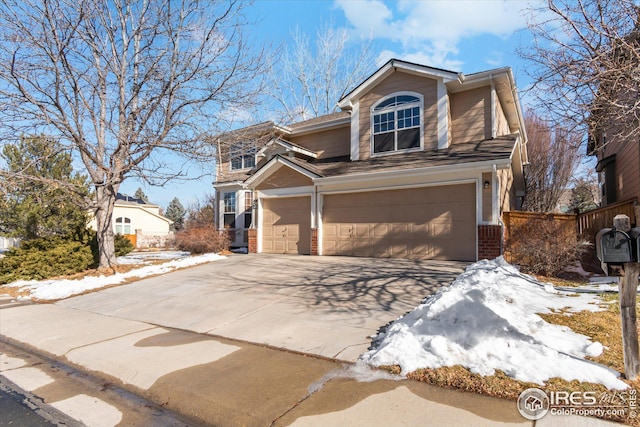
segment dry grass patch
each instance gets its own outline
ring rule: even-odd
[[[531,387],[537,387],[548,392],[553,391],[579,392],[586,391],[595,391],[599,401],[614,396],[614,392],[599,384],[587,383],[556,378],[550,379],[543,387],[537,384],[514,380],[501,371],[497,371],[492,376],[480,376],[461,366],[454,366],[435,369],[420,369],[407,375],[407,378],[443,387],[481,394],[516,401],[521,392]],[[600,356],[587,358],[619,372],[624,372],[620,314],[617,302],[618,294],[605,294],[601,296],[605,310],[598,312],[585,311],[576,313],[560,312],[539,315],[547,322],[571,328],[574,332],[588,336],[593,340],[603,344],[604,350]],[[640,418],[629,418],[628,414],[624,417],[608,417],[605,419],[640,427]],[[553,278],[545,278],[545,280],[561,286],[580,286],[579,282]],[[640,381],[630,381],[622,379],[640,396]],[[401,369],[397,366],[388,366],[383,368],[399,375]],[[621,393],[628,393],[628,390]]]

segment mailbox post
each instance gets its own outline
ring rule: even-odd
[[[640,245],[640,228],[630,230],[630,221],[626,215],[619,215],[614,218],[613,228],[604,229],[596,234],[596,253],[604,271],[608,275],[620,275],[618,282],[619,286],[619,301],[621,317],[625,374],[626,378],[632,380],[637,378],[640,372],[640,360],[638,340],[636,312],[636,300],[640,265],[638,261]]]

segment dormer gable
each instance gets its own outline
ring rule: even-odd
[[[457,77],[456,73],[428,67],[419,66],[401,61],[392,60],[355,89],[339,102],[339,107],[351,110],[351,121],[350,150],[351,160],[362,160],[383,155],[391,155],[406,152],[447,148],[449,144],[448,125],[448,103],[445,83]],[[395,104],[386,107],[385,102],[391,102]],[[406,108],[401,104],[406,100]]]
[[[299,157],[306,160],[315,159],[318,157],[317,153],[306,148],[281,138],[277,137],[272,139],[268,142],[257,152],[258,166],[268,161],[272,158],[277,155],[288,157]]]
[[[338,106],[351,114],[350,145],[350,157],[352,161],[385,155],[400,154],[404,152],[448,149],[452,143],[471,142],[519,132],[525,135],[519,102],[511,69],[507,67],[468,75],[452,71],[415,64],[393,58],[338,102]],[[401,103],[393,100],[413,98],[404,108]],[[386,107],[388,101],[396,104]]]

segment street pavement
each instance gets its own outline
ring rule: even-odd
[[[46,402],[90,426],[146,425],[149,415],[131,410],[132,395],[145,401],[178,415],[163,417],[164,425],[273,426],[484,426],[533,425],[518,413],[515,402],[439,388],[391,376],[353,363],[366,348],[378,328],[408,311],[439,287],[447,285],[465,266],[457,263],[327,257],[294,257],[246,255],[204,265],[50,304],[0,304],[0,339],[79,371],[90,373],[102,387],[76,389],[65,382],[68,378],[11,352],[11,346],[0,347],[0,374],[18,387],[42,398]],[[546,416],[535,425],[596,426],[611,424],[591,418]],[[114,387],[131,394],[120,399],[112,393]]]

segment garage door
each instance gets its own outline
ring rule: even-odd
[[[263,199],[262,244],[262,252],[267,253],[294,254],[310,254],[311,242],[310,220],[311,216],[311,197],[292,197],[286,198]]]
[[[324,255],[337,255],[455,260],[473,261],[476,257],[476,217],[475,184],[465,184],[448,186],[329,195],[324,197],[323,208],[323,243],[322,250]]]

